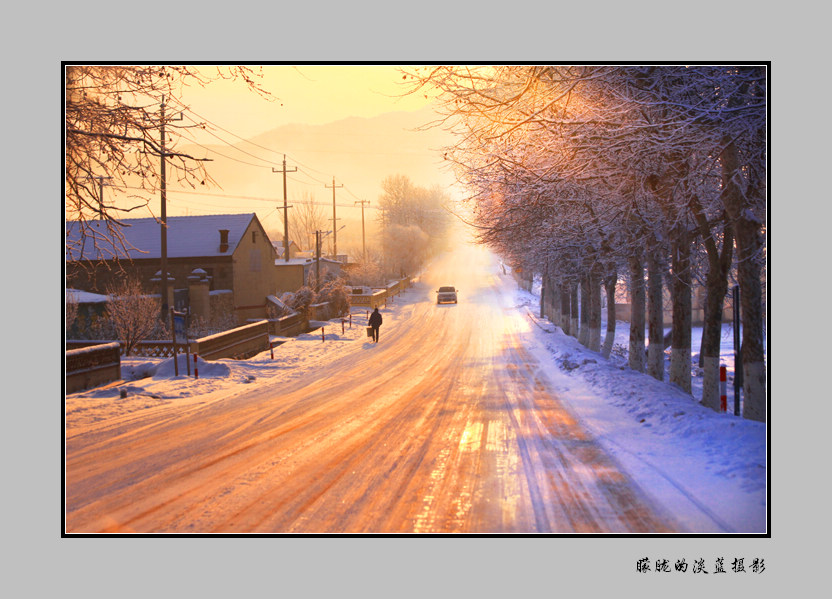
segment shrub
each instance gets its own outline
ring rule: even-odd
[[[290,294],[285,294],[281,299],[285,304],[294,310],[304,315],[304,317],[308,319],[310,315],[310,305],[315,303],[315,293],[311,288],[304,286],[294,293]]]
[[[341,315],[347,313],[350,308],[350,295],[342,279],[333,279],[325,284],[318,295],[316,302],[319,303],[328,302],[332,311],[336,315]]]

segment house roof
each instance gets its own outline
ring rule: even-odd
[[[97,294],[81,290],[67,288],[65,291],[65,296],[66,302],[85,303],[100,303],[109,301],[109,296],[105,295]]]
[[[167,258],[210,257],[231,256],[256,214],[238,214],[167,217]],[[160,223],[154,218],[120,220],[125,225],[120,229],[124,237],[126,250],[110,241],[111,236],[104,221],[90,221],[86,226],[101,230],[96,244],[89,232],[82,238],[78,221],[66,221],[67,260],[100,260],[112,259],[116,255],[121,259],[161,259],[161,242]],[[220,251],[220,230],[228,230],[228,249]]]

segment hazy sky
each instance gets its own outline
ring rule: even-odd
[[[173,178],[169,178],[167,212],[171,216],[255,211],[267,230],[282,229],[282,182],[274,171],[286,153],[288,167],[299,169],[287,176],[289,204],[306,193],[317,203],[326,204],[327,218],[332,200],[331,181],[337,179],[338,218],[347,229],[338,235],[346,240],[361,234],[361,208],[355,200],[368,200],[366,219],[368,237],[376,233],[375,213],[383,179],[393,174],[408,174],[419,187],[447,183],[449,174],[426,170],[426,164],[439,162],[437,134],[405,132],[401,120],[390,121],[399,126],[383,132],[375,125],[350,127],[345,133],[329,132],[330,138],[319,136],[314,144],[310,142],[311,131],[305,131],[301,139],[259,137],[260,146],[240,143],[285,125],[324,125],[350,117],[373,117],[387,113],[419,111],[431,101],[423,93],[409,95],[399,67],[392,65],[252,65],[252,69],[264,76],[255,80],[273,96],[270,101],[249,90],[243,81],[217,80],[203,87],[186,87],[178,99],[189,108],[188,118],[207,122],[216,135],[192,129],[179,145],[187,147],[189,137],[202,144],[193,154],[211,159],[207,170],[219,186],[201,189],[179,188]],[[216,76],[216,66],[199,66],[207,76]],[[158,203],[153,197],[149,208],[158,211]],[[239,145],[238,152],[227,144]]]
[[[279,126],[292,123],[309,124],[324,124],[351,116],[369,117],[387,112],[418,110],[429,101],[422,95],[403,95],[405,91],[401,74],[395,65],[265,65],[252,67],[259,73],[262,67],[263,78],[257,80],[274,98],[271,102],[246,89],[243,82],[217,81],[203,88],[197,87],[186,88],[181,100],[190,106],[193,112],[243,137],[249,137]],[[215,74],[215,67],[202,66],[206,73]]]

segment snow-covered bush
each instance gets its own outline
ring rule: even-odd
[[[350,295],[342,279],[338,278],[326,283],[321,289],[316,299],[316,303],[320,303],[329,302],[333,315],[341,315],[347,313],[350,308]]]
[[[65,302],[65,331],[68,333],[72,327],[78,315],[78,303],[74,299],[67,297],[67,300]]]
[[[282,296],[281,299],[284,303],[292,309],[302,314],[309,319],[310,305],[316,302],[315,292],[310,288],[305,286],[293,293],[287,293]]]
[[[140,281],[133,277],[127,277],[119,282],[109,286],[107,291],[110,298],[107,303],[107,314],[115,332],[115,336],[123,345],[125,356],[130,356],[132,351],[139,342],[149,338],[165,329],[164,324],[159,321],[160,310],[158,297],[144,294]]]

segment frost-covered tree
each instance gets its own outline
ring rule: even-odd
[[[292,212],[289,224],[290,239],[294,239],[305,250],[309,250],[315,247],[316,232],[323,230],[327,227],[327,217],[324,207],[316,202],[314,195],[308,191],[304,191],[292,201]],[[282,232],[278,238],[282,239]]]
[[[206,85],[219,78],[235,79],[268,98],[257,82],[258,74],[246,66],[218,66],[215,73],[209,73],[208,67],[136,65],[66,65],[64,74],[65,108],[65,219],[81,223],[80,236],[73,237],[78,244],[94,245],[106,255],[118,258],[126,247],[119,222],[131,212],[147,206],[146,195],[131,195],[127,203],[116,205],[101,196],[101,182],[125,188],[139,188],[145,192],[157,193],[162,178],[161,155],[165,156],[167,179],[196,188],[209,184],[211,180],[203,162],[176,149],[181,134],[191,128],[206,127],[202,122],[178,118],[186,108],[178,99],[183,85]],[[98,221],[106,226],[91,227],[91,221]]]
[[[448,209],[450,199],[446,191],[437,185],[427,189],[416,185],[407,176],[398,174],[386,177],[381,184],[383,192],[380,196],[378,202],[379,211],[378,216],[382,228],[384,261],[391,275],[397,276],[404,272],[412,272],[420,267],[427,258],[442,248],[451,223],[451,215]]]
[[[120,281],[111,285],[107,289],[108,299],[106,311],[107,317],[111,323],[118,340],[123,344],[124,355],[129,356],[139,342],[151,337],[155,330],[163,327],[159,321],[159,299],[145,293],[138,278],[132,277],[125,277]]]
[[[349,312],[350,306],[350,295],[347,290],[343,279],[339,277],[328,281],[322,286],[320,291],[317,296],[316,301],[320,303],[327,302],[329,303],[335,315],[341,315]]]
[[[718,328],[732,242],[737,246],[737,266],[743,300],[744,351],[746,418],[764,419],[764,383],[761,268],[765,251],[765,72],[761,67],[705,66],[484,66],[437,66],[408,72],[417,89],[427,85],[439,91],[444,112],[441,123],[457,134],[457,142],[444,153],[467,188],[479,237],[509,259],[537,269],[562,282],[561,311],[571,312],[569,333],[583,320],[595,347],[596,294],[599,281],[622,269],[627,270],[632,300],[630,366],[643,370],[645,313],[650,329],[647,370],[654,377],[663,378],[662,287],[670,290],[673,311],[670,381],[690,390],[691,281],[697,263],[708,268],[705,357],[706,382],[715,376],[713,333]],[[576,320],[576,288],[583,279],[587,315]]]

